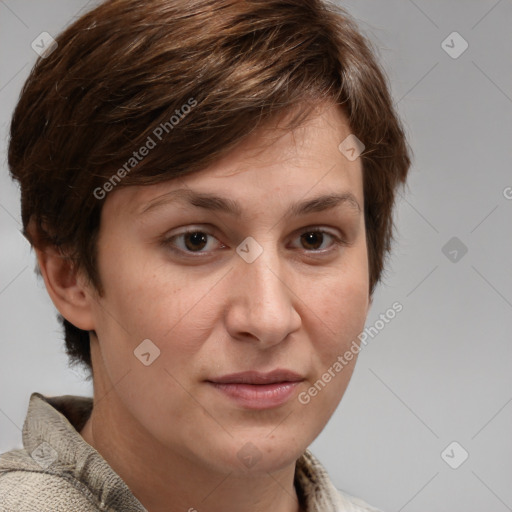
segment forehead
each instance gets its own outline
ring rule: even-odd
[[[272,197],[269,193],[296,199],[307,196],[310,189],[313,194],[336,192],[350,192],[362,207],[363,202],[361,158],[351,162],[341,154],[338,146],[351,133],[347,118],[336,105],[325,104],[316,108],[302,125],[292,130],[283,129],[287,115],[278,118],[252,134],[217,162],[200,171],[154,185],[123,187],[111,193],[104,206],[106,210],[128,213],[135,216],[140,215],[152,203],[179,190],[188,190],[203,194],[209,193],[233,197],[233,210],[240,204],[248,203],[259,194],[259,199],[268,202]],[[185,199],[188,194],[176,194],[176,198]]]

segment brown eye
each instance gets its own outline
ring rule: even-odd
[[[331,250],[337,246],[344,245],[344,241],[339,237],[331,233],[321,229],[309,229],[308,231],[304,231],[300,236],[300,248],[313,253],[317,252],[321,254]]]
[[[185,245],[187,249],[191,251],[200,250],[206,246],[207,242],[207,238],[209,235],[199,231],[195,232],[191,232],[183,234]]]
[[[218,245],[222,245],[212,234],[207,231],[197,229],[182,232],[169,237],[163,240],[163,245],[179,253],[189,254],[205,255],[215,249],[215,241]]]
[[[301,235],[301,239],[304,245],[307,250],[318,250],[322,243],[324,239],[324,234],[319,231],[313,231],[311,232],[305,233]]]

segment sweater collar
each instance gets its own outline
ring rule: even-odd
[[[134,496],[124,481],[113,470],[98,452],[82,438],[79,432],[92,412],[93,398],[68,395],[53,397],[46,397],[39,393],[32,393],[22,433],[24,447],[45,473],[60,475],[65,474],[83,484],[85,492],[92,493],[102,509],[108,510],[117,503],[123,502],[123,511],[132,512],[148,512]]]

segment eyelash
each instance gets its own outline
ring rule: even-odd
[[[203,228],[197,228],[195,229],[190,229],[173,235],[162,240],[162,245],[181,255],[191,256],[196,258],[205,257],[200,255],[208,255],[212,252],[202,251],[197,251],[197,252],[176,248],[173,243],[173,240],[191,234],[200,233],[216,239],[215,235],[208,230]],[[342,246],[349,246],[348,242],[330,232],[315,226],[304,230],[297,236],[305,235],[303,234],[318,233],[325,234],[332,238],[333,241],[329,249],[317,250],[309,250],[305,249],[305,252],[313,254],[325,255],[332,252],[336,248]]]

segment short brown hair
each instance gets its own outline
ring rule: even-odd
[[[8,159],[11,175],[20,182],[23,232],[32,245],[42,248],[48,243],[62,249],[102,295],[102,287],[96,264],[96,249],[104,192],[120,186],[155,184],[202,169],[215,162],[265,122],[300,107],[287,128],[293,128],[305,119],[315,104],[327,100],[337,103],[347,116],[352,133],[366,145],[362,156],[366,235],[368,243],[370,296],[379,282],[393,237],[393,208],[397,186],[405,183],[410,163],[409,148],[391,98],[386,77],[377,62],[371,43],[362,35],[348,13],[334,4],[318,0],[109,0],[82,16],[56,38],[57,48],[37,61],[25,84],[12,119]],[[71,360],[91,367],[89,335],[58,315],[65,332],[66,348]],[[156,148],[140,161],[131,161],[134,151],[147,143],[158,125],[164,133]],[[27,228],[31,218],[36,230],[32,236]]]

